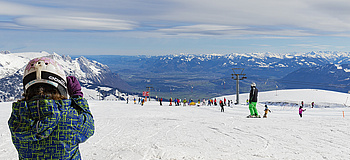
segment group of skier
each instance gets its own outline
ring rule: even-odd
[[[247,118],[260,118],[260,115],[259,115],[257,110],[256,107],[257,102],[258,90],[255,83],[252,83],[248,101],[249,105],[250,115],[247,116]],[[301,101],[301,106],[299,108],[299,115],[302,119],[302,115],[305,110],[306,112],[306,109],[303,109],[304,105],[304,103],[305,102]],[[267,107],[269,106],[265,105],[264,114],[263,118],[267,118],[267,114],[272,111]],[[311,103],[312,108],[315,106],[314,102]]]
[[[188,106],[186,105],[193,106],[217,106],[219,105],[221,109],[221,112],[224,112],[224,106],[229,106],[233,105],[233,100],[229,100],[224,97],[223,99],[219,99],[219,100],[215,98],[211,99],[202,99],[202,102],[199,98],[197,102],[196,102],[192,99],[187,100],[186,97],[182,100],[178,98],[172,99],[171,97],[169,100],[169,106]],[[249,95],[249,99],[247,99],[248,106],[250,114],[246,117],[249,118],[261,118],[257,109],[258,95],[258,90],[256,86],[256,83],[252,82],[251,87]],[[267,118],[267,114],[272,112],[271,111],[266,104],[265,106],[263,118]],[[299,113],[300,117],[302,117],[302,113],[307,109],[303,109],[304,105],[303,101],[301,101],[301,105],[299,108]],[[146,100],[145,98],[139,97],[137,102],[143,106]],[[161,107],[163,104],[163,98],[158,98],[158,100]],[[136,104],[136,99],[134,96],[134,104]],[[311,103],[313,109],[314,105],[314,102]],[[128,99],[127,102],[128,104]]]
[[[182,100],[178,98],[172,99],[174,98],[170,98],[169,101],[169,106],[187,106],[210,106],[214,105],[215,106],[220,105],[220,101],[222,101],[222,104],[225,106],[229,106],[233,103],[232,102],[231,100],[226,100],[226,98],[223,98],[225,99],[219,101],[219,104],[216,98],[215,99],[211,99],[205,100],[207,99],[202,99],[202,102],[199,98],[197,102],[196,102],[192,99],[187,100],[185,97],[183,100]],[[163,104],[163,98],[158,98],[158,100],[161,107]],[[140,98],[142,102],[142,100],[144,98]],[[135,103],[136,105],[136,102]]]

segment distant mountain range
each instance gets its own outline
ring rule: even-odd
[[[350,92],[350,64],[328,64],[320,66],[317,67],[301,68],[291,73],[279,80],[279,83],[284,85],[284,88],[315,88],[320,89],[337,91],[344,92]]]
[[[6,101],[20,98],[22,93],[22,78],[24,66],[34,57],[47,56],[51,57],[58,61],[63,67],[67,75],[75,75],[80,81],[84,89],[86,97],[90,99],[101,99],[116,98],[120,92],[140,94],[143,91],[151,91],[151,96],[167,98],[190,98],[194,99],[209,98],[218,96],[235,94],[236,90],[236,81],[232,80],[233,68],[240,68],[245,70],[235,69],[235,72],[246,74],[247,79],[240,81],[240,93],[249,92],[251,82],[257,83],[257,87],[262,91],[278,89],[295,88],[314,88],[331,90],[344,92],[348,92],[350,83],[350,52],[324,52],[324,51],[304,53],[277,54],[275,53],[246,53],[244,54],[234,53],[222,55],[220,54],[206,54],[200,55],[184,54],[157,56],[131,56],[109,55],[61,56],[55,53],[51,54],[43,52],[11,53],[7,51],[0,53],[0,101]]]
[[[138,90],[146,90],[146,86],[151,86],[156,89],[152,92],[157,95],[168,97],[178,97],[207,98],[222,95],[235,93],[235,81],[230,77],[233,72],[232,68],[244,68],[243,72],[248,78],[241,82],[240,92],[249,92],[251,82],[256,82],[261,90],[269,90],[276,89],[276,86],[281,89],[286,88],[316,88],[348,92],[344,87],[339,87],[339,85],[346,86],[349,82],[343,80],[350,76],[345,70],[335,70],[331,66],[339,65],[344,66],[350,63],[350,52],[322,51],[318,52],[277,54],[275,53],[246,53],[242,54],[236,53],[227,54],[223,55],[219,54],[205,54],[201,55],[183,54],[159,56],[121,56],[117,55],[109,56],[86,56],[87,58],[96,60],[109,66],[111,70],[117,73],[124,80]],[[306,75],[313,78],[305,79]],[[324,70],[316,70],[324,67]],[[330,75],[333,79],[329,79]]]

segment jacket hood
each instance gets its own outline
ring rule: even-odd
[[[28,102],[24,101],[18,102],[13,103],[12,108],[12,112],[10,120],[8,122],[10,128],[11,134],[17,138],[21,141],[37,141],[48,137],[57,126],[62,116],[61,117],[62,104],[62,100],[59,101],[55,100],[42,99],[40,100],[36,100]]]

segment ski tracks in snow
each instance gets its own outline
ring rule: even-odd
[[[192,107],[146,106],[142,107],[129,105],[126,105],[113,111],[113,107],[109,107],[112,116],[108,117],[105,113],[92,112],[96,115],[96,132],[94,136],[81,146],[82,156],[86,155],[84,159],[130,159],[151,160],[155,159],[178,160],[182,159],[199,160],[219,159],[223,160],[230,159],[340,159],[348,159],[350,151],[349,146],[344,140],[350,139],[348,119],[340,119],[336,117],[328,117],[322,118],[311,110],[305,113],[305,117],[300,118],[297,111],[289,110],[281,110],[271,107],[273,111],[267,119],[262,118],[250,119],[244,117],[249,112],[246,106],[235,106],[231,108],[227,108],[224,113],[221,113],[218,107]],[[326,113],[319,109],[322,113]]]

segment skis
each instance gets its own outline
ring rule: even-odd
[[[256,116],[248,115],[247,118],[261,118],[260,115]]]

